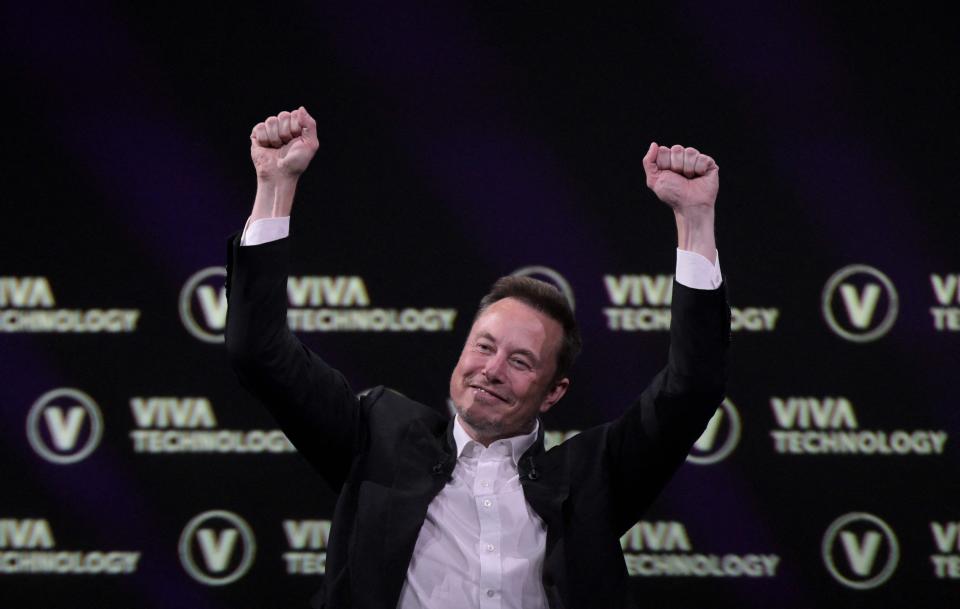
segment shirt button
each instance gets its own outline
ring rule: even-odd
[[[495,546],[492,544],[486,544],[485,549],[488,552],[492,552],[495,550]]]
[[[495,596],[496,592],[494,590],[490,589],[489,588],[486,592],[487,597],[491,597]]]
[[[492,501],[489,499],[485,499],[484,501],[483,499],[482,505],[487,508],[490,508],[492,505]]]

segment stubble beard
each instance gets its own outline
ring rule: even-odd
[[[451,398],[458,416],[480,437],[497,437],[503,432],[504,426],[502,421],[485,419],[476,417],[469,413],[467,409],[463,407]]]

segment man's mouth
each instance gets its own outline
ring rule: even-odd
[[[505,397],[493,391],[487,387],[482,385],[474,384],[470,384],[469,386],[476,391],[482,393],[487,394],[501,401],[505,402],[507,401]]]

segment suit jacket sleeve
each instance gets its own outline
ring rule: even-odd
[[[725,390],[726,358],[730,329],[730,312],[726,302],[725,285],[716,290],[697,290],[674,282],[668,363],[623,416],[609,425],[606,440],[606,468],[610,477],[610,490],[616,528],[622,533],[635,523],[681,464],[723,399]]]
[[[226,344],[229,360],[242,385],[265,404],[291,441],[337,492],[348,474],[354,455],[364,441],[358,401],[344,377],[301,343],[290,331],[286,320],[290,238],[285,238],[260,245],[239,247],[240,234],[232,236],[228,245],[227,285],[228,305]]]

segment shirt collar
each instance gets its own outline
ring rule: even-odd
[[[509,444],[513,463],[517,466],[521,457],[537,440],[540,424],[538,419],[536,419],[534,428],[530,433],[518,435],[502,439],[495,442],[505,442]],[[463,452],[472,442],[482,446],[471,438],[463,428],[459,413],[453,425],[453,434],[456,445],[456,453],[458,458],[462,456]]]

